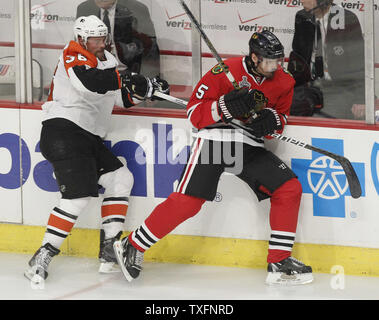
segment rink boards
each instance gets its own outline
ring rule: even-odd
[[[353,199],[350,194],[346,179],[340,166],[328,158],[291,144],[278,141],[267,141],[267,147],[278,155],[294,170],[302,184],[303,190],[294,255],[312,265],[315,271],[330,272],[333,266],[342,266],[347,274],[379,275],[379,173],[379,141],[378,128],[368,126],[363,129],[347,129],[293,125],[287,125],[285,135],[347,157],[351,162],[360,180],[363,192],[361,198]],[[181,225],[148,252],[145,260],[264,268],[266,264],[267,244],[270,234],[268,214],[270,205],[269,200],[258,202],[253,192],[241,181],[232,175],[222,175],[215,200],[204,205],[200,213]],[[40,110],[1,108],[0,128],[0,197],[2,204],[0,215],[0,250],[32,253],[39,247],[50,212],[58,202],[60,196],[56,186],[51,166],[45,160],[38,149],[42,115]],[[184,166],[192,140],[190,123],[184,118],[114,114],[112,120],[113,130],[106,139],[106,145],[125,162],[133,173],[135,181],[124,229],[130,231],[139,226],[157,204],[161,203],[175,188]],[[95,198],[79,218],[75,228],[62,247],[63,254],[88,256],[97,256],[100,220],[101,197]]]

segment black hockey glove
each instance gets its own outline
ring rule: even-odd
[[[125,73],[127,74],[120,75],[122,88],[124,88],[134,97],[140,100],[145,100],[151,98],[154,90],[153,85],[150,79],[142,75],[134,73]]]
[[[281,122],[280,117],[274,109],[270,108],[266,108],[257,112],[258,117],[253,120],[249,123],[245,125],[250,128],[253,132],[256,137],[262,137],[269,134],[274,133],[275,130],[280,130],[284,127]]]
[[[235,118],[249,117],[248,116],[251,112],[256,109],[256,107],[266,100],[266,99],[263,93],[255,89],[250,91],[248,88],[243,88],[238,90],[236,89],[220,97],[218,101],[218,112],[223,122],[228,123]]]
[[[170,88],[168,83],[166,80],[162,79],[158,76],[155,77],[150,80],[153,86],[153,91],[152,95],[151,100],[164,100],[164,99],[154,96],[154,92],[157,91],[161,92],[168,95],[170,94]]]

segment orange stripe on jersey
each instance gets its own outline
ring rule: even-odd
[[[118,204],[112,204],[108,205],[102,205],[101,210],[101,214],[102,218],[112,215],[119,215],[126,216],[128,205]]]
[[[49,95],[47,99],[47,101],[52,101],[53,99],[53,98],[54,83],[52,80],[49,91]]]
[[[116,72],[118,81],[118,87],[120,90],[121,86],[121,80],[120,75],[117,69],[116,68]]]
[[[68,69],[73,67],[76,66],[87,65],[92,68],[98,67],[97,66],[97,60],[96,56],[91,53],[83,48],[80,44],[74,41],[70,41],[70,42],[68,46],[63,52],[63,61],[67,75],[68,73]]]
[[[72,229],[74,225],[74,223],[68,221],[58,217],[51,213],[47,225],[50,226],[57,228],[66,232],[70,232]]]
[[[53,99],[54,82],[54,81],[52,79],[49,91],[49,93],[47,101],[52,101]],[[54,77],[58,68],[58,65],[57,65],[54,71],[53,76]]]

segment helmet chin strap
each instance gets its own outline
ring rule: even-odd
[[[87,45],[87,39],[85,40],[82,38],[84,37],[78,36],[76,40],[76,42],[80,44],[85,50],[88,50]]]

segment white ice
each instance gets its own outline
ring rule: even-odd
[[[145,262],[143,271],[138,279],[130,283],[126,281],[121,273],[103,274],[98,274],[98,260],[94,258],[84,258],[64,256],[55,257],[49,267],[49,278],[40,286],[34,286],[22,275],[32,255],[1,252],[0,257],[0,300],[7,300],[157,300],[260,300],[285,300],[352,299],[356,300],[365,299],[379,299],[379,277],[341,276],[337,279],[335,274],[314,273],[314,282],[311,284],[293,287],[271,287],[264,284],[266,271],[262,269],[256,269],[160,263]]]

